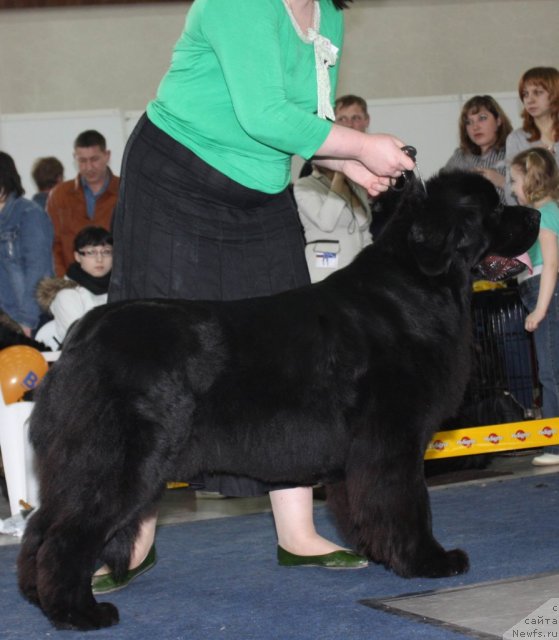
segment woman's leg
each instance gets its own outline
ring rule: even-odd
[[[139,534],[135,541],[130,560],[130,569],[133,569],[140,565],[146,558],[154,542],[158,514],[156,513],[141,523]]]
[[[311,487],[297,487],[295,488],[275,490],[269,492],[274,518],[279,546],[291,553],[303,556],[312,556],[328,554],[343,548],[317,534],[313,519],[313,492]]]
[[[154,542],[157,519],[157,512],[153,515],[146,519],[142,522],[131,553],[129,568],[131,570],[135,569],[144,562]],[[96,576],[108,574],[112,570],[106,565],[104,565],[93,574]]]
[[[342,550],[343,548],[319,535],[315,527],[313,519],[313,492],[311,487],[298,487],[294,488],[274,490],[269,493],[274,517],[278,541],[278,545],[288,552],[300,556],[321,556]],[[134,570],[144,562],[154,542],[157,519],[157,513],[145,519],[142,523],[131,554],[129,569]],[[110,568],[105,565],[94,574],[98,576],[110,573]],[[354,562],[353,555],[348,561]]]

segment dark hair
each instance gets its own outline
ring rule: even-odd
[[[80,231],[75,237],[74,242],[74,251],[78,251],[87,246],[94,246],[113,245],[113,239],[111,233],[104,228],[97,226],[87,226]]]
[[[335,111],[341,108],[345,108],[357,104],[363,111],[368,116],[368,110],[366,101],[361,97],[356,95],[350,94],[338,97],[335,101],[334,109]]]
[[[523,95],[526,85],[531,84],[542,87],[549,95],[551,116],[553,123],[553,132],[554,142],[559,141],[559,70],[553,67],[535,67],[526,71],[522,76],[519,82],[518,90],[520,99],[523,103]],[[533,142],[541,138],[541,133],[537,126],[533,117],[524,108],[521,114],[523,121],[523,130],[529,134],[528,141]]]
[[[90,147],[99,146],[102,151],[106,151],[106,139],[102,134],[95,130],[86,130],[78,135],[74,142],[74,149],[78,148],[83,148]]]
[[[40,191],[50,190],[52,188],[60,181],[63,176],[64,170],[62,163],[55,157],[38,158],[33,165],[31,175],[37,186]]]
[[[348,2],[352,2],[354,0],[332,0],[332,1],[334,5],[338,10],[342,10],[345,8],[347,8],[347,4]]]
[[[13,158],[5,152],[0,151],[0,195],[6,196],[14,193],[18,197],[22,196],[25,192],[22,186],[20,175],[18,173]]]
[[[481,148],[470,139],[467,133],[466,126],[469,113],[477,114],[482,108],[491,113],[496,119],[500,119],[501,123],[498,128],[497,133],[497,139],[494,145],[494,149],[499,150],[505,147],[506,139],[513,128],[511,123],[508,117],[501,107],[492,96],[486,95],[482,96],[478,95],[471,98],[463,105],[459,121],[460,147],[463,151],[471,153],[474,155],[481,155]]]

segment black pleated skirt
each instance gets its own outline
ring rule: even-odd
[[[304,238],[292,196],[288,189],[278,194],[268,194],[242,186],[216,170],[158,128],[144,114],[128,141],[123,160],[119,198],[113,219],[114,257],[109,294],[109,301],[144,298],[178,298],[198,300],[233,300],[273,294],[310,283],[304,252]],[[202,479],[207,489],[231,496],[255,496],[281,486],[271,486],[252,479],[227,476],[209,476]]]

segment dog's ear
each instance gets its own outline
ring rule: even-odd
[[[419,267],[424,274],[431,276],[441,275],[448,272],[452,261],[454,246],[452,227],[438,215],[436,220],[435,215],[428,211],[423,211],[411,226],[408,236],[408,243],[411,251]]]

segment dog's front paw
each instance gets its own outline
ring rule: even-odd
[[[115,625],[119,623],[119,616],[118,609],[110,603],[106,602],[104,603],[97,603],[92,607],[84,610],[78,609],[71,609],[66,611],[46,612],[49,619],[56,628],[62,630],[79,630],[83,631],[99,629]]]
[[[437,578],[450,577],[464,573],[469,570],[469,560],[467,554],[463,551],[459,549],[439,552],[423,559],[415,575],[419,577]]]

